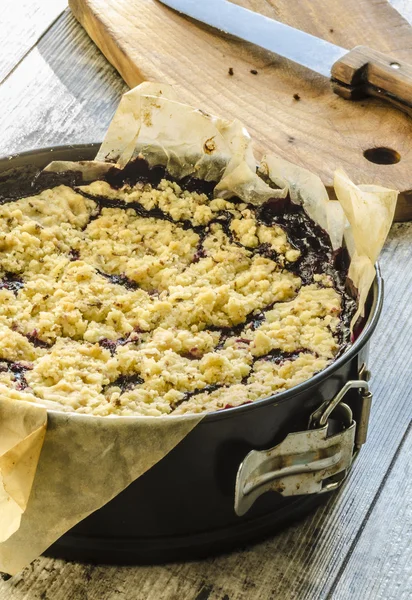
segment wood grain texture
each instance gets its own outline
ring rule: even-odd
[[[96,48],[68,10],[67,10],[40,42],[28,55],[0,87],[0,129],[2,133],[0,140],[0,152],[2,156],[38,147],[68,143],[75,143],[99,141],[103,138],[121,96],[127,87]]]
[[[408,116],[376,99],[366,99],[360,103],[348,102],[334,95],[328,80],[276,55],[230,37],[180,15],[154,0],[68,0],[73,12],[108,59],[118,70],[129,85],[133,86],[144,80],[163,81],[173,85],[182,100],[217,114],[239,118],[245,123],[256,142],[259,152],[270,150],[318,173],[328,187],[332,184],[334,169],[341,165],[357,183],[373,182],[400,189],[403,194],[397,212],[397,219],[412,218],[412,155],[410,151],[412,120]],[[412,56],[412,28],[388,3],[381,0],[347,0],[335,3],[332,10],[326,10],[325,0],[235,0],[240,4],[347,48],[365,44],[406,61]],[[373,147],[386,147],[396,150],[402,157],[398,164],[376,165],[366,159],[362,152]],[[228,74],[229,66],[233,68],[234,76]],[[301,100],[293,99],[297,92]]]
[[[51,24],[63,11],[67,5],[67,0],[1,0],[0,9],[0,83],[35,44]]]
[[[410,493],[410,484],[399,482],[410,454],[409,438],[404,437],[412,417],[410,394],[412,309],[409,302],[412,285],[412,223],[393,226],[381,262],[385,284],[386,301],[379,326],[373,338],[370,364],[374,396],[369,437],[343,489],[324,506],[307,519],[271,539],[228,555],[197,562],[148,567],[131,567],[89,566],[41,557],[21,573],[8,581],[0,581],[0,600],[325,600],[329,598],[339,600],[407,600],[400,593],[408,583],[407,540],[403,523],[411,522],[411,508],[401,495]],[[51,143],[71,143],[101,139],[125,85],[69,14],[65,13],[0,88],[0,152],[4,154]],[[364,595],[356,596],[357,585]],[[380,571],[373,576],[376,564]]]
[[[412,593],[412,468],[411,464],[412,448],[412,430],[410,426],[387,479],[385,486],[353,551],[347,561],[341,576],[336,582],[330,598],[334,600],[346,600],[347,598],[363,600],[410,600]]]

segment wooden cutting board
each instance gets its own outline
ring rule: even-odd
[[[164,82],[174,85],[181,100],[227,118],[237,117],[245,124],[255,140],[258,158],[262,152],[272,151],[319,174],[327,187],[331,187],[334,170],[341,165],[356,183],[378,183],[401,191],[396,216],[398,220],[412,219],[412,118],[377,99],[370,99],[354,102],[344,100],[334,94],[327,79],[274,54],[188,19],[166,7],[156,0],[68,0],[74,14],[107,58],[116,68],[131,88],[145,80]],[[412,27],[384,0],[234,0],[239,4],[349,49],[357,45],[365,45],[412,63]],[[378,164],[372,161],[390,161],[394,164]]]

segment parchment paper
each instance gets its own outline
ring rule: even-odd
[[[293,203],[301,204],[310,217],[328,233],[335,251],[346,243],[351,257],[349,275],[358,291],[358,315],[363,313],[366,297],[375,275],[374,264],[387,235],[395,209],[397,192],[376,186],[355,186],[342,170],[337,171],[334,184],[338,201],[330,200],[324,186],[318,176],[275,155],[265,155],[257,173],[250,135],[238,120],[229,121],[177,102],[172,88],[161,84],[144,83],[124,95],[95,160],[80,162],[53,162],[44,170],[55,172],[73,170],[80,173],[85,182],[101,177],[112,167],[123,168],[135,157],[142,156],[152,165],[163,165],[176,178],[190,175],[216,182],[214,196],[228,198],[235,195],[254,205],[284,199],[289,193]],[[0,448],[0,507],[8,502],[12,508],[0,512],[0,569],[14,575],[74,525],[105,504],[162,458],[198,424],[205,414],[161,417],[93,417],[47,410],[48,422],[43,448],[39,459],[45,428],[46,408],[16,400],[0,398],[0,440],[6,440]]]
[[[46,431],[47,413],[46,409],[37,407],[27,403],[17,403],[11,400],[0,400],[0,543],[8,539],[20,526],[21,518],[27,506],[37,465],[42,447]]]
[[[398,193],[397,191],[374,185],[364,185],[356,186],[348,177],[342,169],[335,171],[334,188],[338,199],[345,213],[349,224],[344,231],[345,242],[349,252],[351,259],[348,275],[358,292],[358,309],[352,320],[351,327],[355,324],[358,317],[364,315],[364,308],[368,293],[375,277],[375,270],[374,266],[388,234],[394,215]]]
[[[21,520],[19,529],[0,545],[0,569],[11,574],[17,573],[45,550],[57,539],[77,523],[109,501],[173,449],[193,428],[201,419],[200,414],[184,417],[97,417],[49,411],[46,436],[37,469],[29,502]],[[38,420],[45,419],[46,410],[23,402],[13,402],[20,411],[27,411],[29,407]],[[10,401],[0,400],[0,415],[7,410]],[[7,523],[2,512],[0,520],[3,525]],[[21,432],[23,444],[29,439]],[[24,483],[27,479],[22,472],[20,478]],[[3,419],[0,427],[3,435]]]

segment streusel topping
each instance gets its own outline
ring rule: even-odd
[[[261,399],[305,381],[333,360],[347,337],[350,299],[342,290],[327,239],[305,215],[294,208],[279,217],[269,207],[258,209],[235,200],[212,199],[204,192],[184,190],[179,184],[163,178],[159,184],[139,183],[115,188],[103,180],[75,189],[63,185],[0,206],[0,389],[3,396],[37,402],[60,409],[98,415],[163,415],[216,410]]]

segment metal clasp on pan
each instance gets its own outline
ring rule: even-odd
[[[366,439],[367,428],[372,397],[367,381],[361,379],[347,382],[333,399],[322,404],[311,416],[308,430],[289,434],[280,444],[268,450],[260,451],[253,450],[245,458],[238,470],[235,492],[235,511],[238,516],[244,515],[260,495],[271,490],[279,493],[283,496],[302,495],[329,492],[339,487],[345,478],[357,452]],[[358,424],[353,420],[351,408],[342,401],[347,392],[354,388],[359,388],[361,401]],[[333,416],[333,425],[339,424],[339,432],[333,432],[330,420]]]

